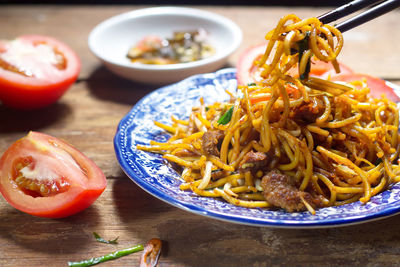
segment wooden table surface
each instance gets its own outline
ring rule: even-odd
[[[400,261],[400,215],[373,222],[337,228],[323,229],[284,229],[253,227],[223,222],[192,214],[169,205],[144,192],[127,177],[120,168],[114,154],[113,139],[119,121],[137,101],[157,87],[136,84],[118,77],[107,71],[90,52],[87,45],[88,34],[94,26],[105,19],[142,6],[4,6],[0,7],[0,39],[11,39],[19,35],[31,33],[50,35],[66,42],[77,52],[82,61],[82,70],[78,80],[56,104],[48,108],[31,112],[14,111],[0,106],[0,153],[30,130],[40,131],[67,140],[93,160],[104,171],[108,181],[107,189],[91,207],[76,215],[63,219],[47,219],[34,217],[20,212],[9,205],[0,197],[0,266],[67,266],[68,261],[76,261],[101,255],[158,237],[167,242],[158,266],[275,266],[288,265],[367,266],[398,265]],[[345,36],[345,46],[339,59],[358,72],[369,73],[400,84],[400,12],[397,10],[353,30]],[[244,40],[238,51],[230,58],[228,66],[235,66],[240,53],[250,46],[262,42],[265,32],[272,28],[280,17],[288,13],[295,13],[301,17],[316,16],[328,10],[317,8],[287,8],[218,6],[214,7],[197,7],[229,17],[240,26],[244,34]],[[141,252],[106,263],[101,266],[137,266]],[[119,244],[113,246],[96,242],[92,235],[95,231],[108,240],[119,236]]]

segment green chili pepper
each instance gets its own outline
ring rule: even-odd
[[[103,256],[82,261],[78,262],[68,262],[68,266],[71,267],[85,267],[94,265],[107,261],[119,258],[133,253],[141,251],[144,249],[143,245],[137,245],[132,247],[111,253]]]
[[[102,243],[111,244],[118,244],[117,240],[118,240],[119,237],[116,238],[112,240],[105,240],[101,237],[95,232],[93,232],[93,234],[97,241]]]
[[[382,161],[382,159],[381,158],[377,158],[377,159],[374,164],[377,165],[379,165]]]
[[[217,122],[219,124],[225,125],[229,123],[232,117],[233,111],[234,106],[233,108],[233,106],[221,116]]]
[[[305,51],[309,49],[309,45],[308,44],[310,32],[306,32],[305,38],[302,40],[298,42],[299,50],[299,64],[300,64],[302,57]],[[300,77],[301,80],[308,79],[309,73],[310,73],[311,63],[309,58],[304,73],[299,73]]]

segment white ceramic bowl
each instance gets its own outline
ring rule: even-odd
[[[174,7],[157,7],[137,10],[115,16],[102,22],[93,29],[89,36],[88,41],[89,47],[93,54],[100,59],[108,69],[118,75],[131,80],[144,83],[161,84],[165,84],[175,82],[194,74],[210,72],[214,71],[221,67],[226,63],[228,56],[232,54],[239,46],[242,40],[242,33],[239,27],[230,20],[222,16],[209,12],[192,8]],[[133,63],[126,57],[129,48],[134,45],[144,37],[148,35],[156,35],[163,38],[167,37],[171,37],[174,31],[185,30],[194,30],[202,27],[208,32],[208,41],[216,52],[213,56],[194,62],[165,65],[153,65]]]

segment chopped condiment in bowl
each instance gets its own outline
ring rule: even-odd
[[[132,62],[136,63],[161,65],[168,64],[186,63],[200,60],[212,56],[215,52],[214,48],[207,42],[207,32],[202,27],[196,30],[184,31],[178,31],[174,32],[172,38],[161,38],[157,36],[150,35],[145,37],[135,45],[129,49],[127,56]]]

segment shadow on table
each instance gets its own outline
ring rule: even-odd
[[[138,83],[120,77],[114,74],[107,69],[103,66],[100,66],[91,73],[87,80],[88,87],[91,93],[96,97],[103,100],[112,101],[117,103],[133,105],[142,98],[153,91],[165,86],[168,86],[168,84],[159,85]],[[221,68],[231,68],[231,65],[227,64]]]
[[[386,220],[341,228],[325,229],[279,229],[252,227],[227,223],[187,214],[176,218],[171,218],[155,225],[162,239],[168,241],[169,249],[168,259],[173,262],[180,263],[185,266],[206,266],[210,262],[214,266],[308,266],[312,263],[316,266],[327,266],[327,262],[332,266],[346,265],[351,266],[365,266],[372,262],[384,264],[392,263],[400,249],[400,245],[398,241],[400,226],[400,215]]]
[[[88,87],[91,93],[96,97],[100,99],[105,100],[112,101],[117,103],[133,105],[144,96],[154,90],[159,88],[161,86],[153,85],[149,85],[137,83],[131,81],[120,77],[114,74],[101,65],[91,73],[87,80]]]
[[[58,102],[46,108],[35,110],[16,110],[0,105],[0,133],[13,132],[24,132],[32,130],[38,130],[46,127],[53,124],[62,122],[63,119],[66,118],[71,111],[71,109],[68,105]]]
[[[155,236],[168,243],[168,253],[160,257],[160,262],[172,262],[180,266],[241,266],[270,266],[279,265],[298,266],[313,263],[317,266],[324,265],[329,261],[332,266],[345,265],[367,265],[373,258],[375,263],[391,263],[391,259],[395,259],[400,251],[400,216],[395,216],[381,220],[362,224],[343,227],[320,229],[282,229],[241,225],[216,220],[190,213],[164,203],[144,191],[131,181],[123,173],[121,178],[114,183],[113,195],[118,215],[129,231],[143,240],[147,240]]]
[[[18,211],[10,206],[7,210],[2,210],[0,217],[0,235],[5,239],[9,239],[9,243],[17,243],[19,246],[27,248],[33,251],[47,253],[50,255],[74,253],[88,246],[88,243],[94,243],[94,238],[89,229],[94,229],[98,223],[98,212],[96,208],[90,207],[84,211],[67,218],[57,219],[52,219],[35,217]]]
[[[128,177],[121,171],[120,177],[114,182],[112,191],[113,197],[113,201],[116,207],[119,216],[122,222],[126,223],[126,225],[133,225],[137,221],[146,220],[157,221],[159,217],[175,208],[154,197],[139,187]]]

